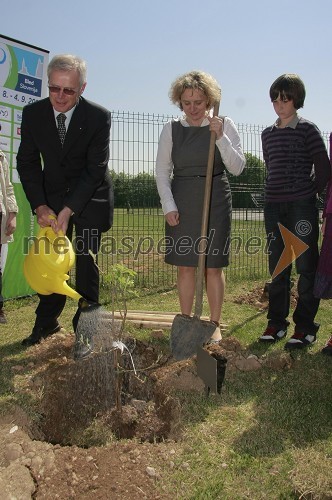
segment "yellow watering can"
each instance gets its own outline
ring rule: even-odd
[[[24,261],[24,275],[29,285],[38,293],[44,295],[49,295],[53,293],[57,293],[65,295],[77,300],[83,298],[75,290],[68,286],[67,281],[70,278],[68,274],[75,261],[75,256],[71,242],[61,231],[57,235],[50,226],[41,228]]]
[[[71,269],[75,261],[75,254],[70,240],[61,232],[55,233],[51,227],[45,227],[40,229],[38,234],[30,248],[28,253],[25,258],[23,267],[25,277],[29,285],[38,293],[42,295],[48,295],[55,293],[66,295],[78,301],[78,310],[73,319],[73,325],[75,333],[74,358],[80,359],[90,354],[93,350],[93,336],[94,332],[91,329],[91,325],[97,322],[90,319],[87,321],[87,312],[95,311],[100,305],[85,299],[67,284],[69,270]],[[83,320],[80,320],[81,312],[84,312],[83,316]]]

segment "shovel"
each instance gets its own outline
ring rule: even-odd
[[[211,131],[206,176],[201,228],[201,236],[199,246],[199,251],[198,264],[196,276],[194,317],[188,317],[178,313],[174,318],[171,329],[170,342],[171,352],[176,360],[181,360],[186,359],[196,354],[198,347],[204,345],[211,337],[216,329],[216,325],[210,321],[201,320],[203,301],[203,286],[205,270],[208,222],[214,162],[216,133]],[[219,109],[219,101],[214,106],[213,116],[217,116]]]

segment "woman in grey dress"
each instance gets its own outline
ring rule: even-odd
[[[223,270],[228,264],[231,218],[231,193],[225,169],[234,175],[239,175],[245,167],[245,158],[242,150],[238,133],[232,120],[227,117],[212,116],[211,112],[221,93],[219,85],[212,76],[201,71],[192,71],[177,78],[172,84],[169,95],[172,102],[184,112],[182,119],[175,119],[165,124],[160,136],[156,164],[156,181],[166,222],[165,228],[167,245],[165,255],[165,262],[177,266],[178,270],[177,284],[181,311],[183,315],[191,316],[195,292],[195,273],[198,263],[198,245],[200,236],[207,162],[211,131],[216,132],[216,142],[208,232],[208,241],[206,259],[206,289],[211,321],[217,326],[211,340],[218,342],[221,338],[219,326],[224,295],[225,281]]]

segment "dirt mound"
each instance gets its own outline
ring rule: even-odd
[[[245,304],[250,305],[256,307],[260,310],[265,310],[268,306],[269,295],[268,291],[269,287],[269,281],[263,285],[259,285],[254,289],[239,296],[234,298],[234,302],[238,304]],[[291,286],[291,294],[290,299],[292,308],[296,306],[298,296],[296,283],[292,281]]]

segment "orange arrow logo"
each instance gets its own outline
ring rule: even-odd
[[[275,269],[273,273],[272,278],[273,279],[291,264],[310,247],[301,240],[285,227],[282,224],[278,223],[279,228],[284,244],[284,249],[282,253]]]

